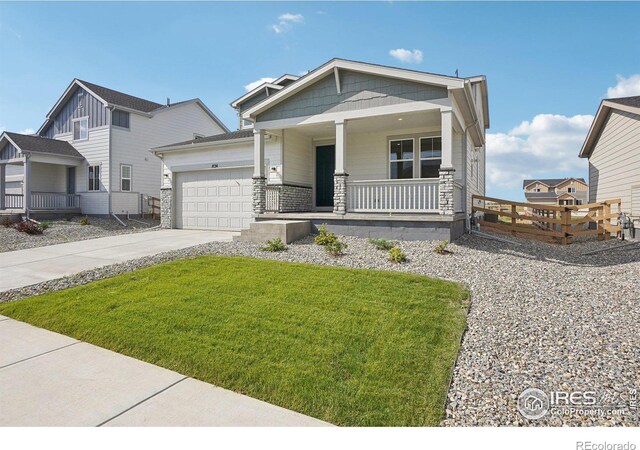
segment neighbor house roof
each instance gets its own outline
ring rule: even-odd
[[[523,189],[529,185],[538,182],[543,184],[549,187],[554,187],[568,180],[574,179],[583,183],[586,184],[585,178],[566,177],[568,178],[562,178],[540,179],[527,179],[523,180]],[[535,193],[538,194],[540,193]]]
[[[525,196],[528,200],[533,198],[546,199],[553,199],[557,197],[559,195],[552,191],[550,192],[525,192]]]
[[[48,153],[49,154],[79,158],[83,158],[81,154],[69,143],[65,141],[47,138],[34,135],[27,135],[10,132],[4,132],[2,137],[6,136],[10,142],[11,142],[22,152]]]
[[[254,129],[247,129],[243,130],[239,130],[231,132],[194,139],[171,144],[152,149],[153,152],[176,148],[187,148],[196,145],[200,146],[201,144],[212,143],[221,143],[227,141],[235,141],[235,140],[252,138],[254,133]]]
[[[640,121],[640,96],[632,96],[628,97],[607,99],[602,100],[599,107],[592,124],[579,153],[579,157],[584,158],[589,158],[597,142],[611,111],[615,110],[638,115]]]

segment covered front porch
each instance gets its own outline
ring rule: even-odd
[[[83,159],[80,155],[55,153],[61,146],[56,142],[51,147],[54,152],[41,151],[46,142],[39,142],[54,140],[30,136],[4,133],[0,145],[0,213],[29,215],[33,213],[80,213],[80,195],[76,193],[76,172]],[[39,151],[30,151],[29,142],[35,142]]]
[[[435,216],[460,217],[466,212],[464,166],[466,159],[466,142],[462,130],[450,107],[414,111],[406,110],[392,114],[298,124],[284,128],[263,127],[258,123],[254,132],[254,213],[257,219],[272,218],[302,218],[309,212],[312,217],[374,220],[422,221],[433,220]],[[265,154],[265,142],[266,138],[281,140],[281,155]]]

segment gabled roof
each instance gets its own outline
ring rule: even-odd
[[[566,177],[568,178],[562,178],[540,179],[527,179],[523,180],[523,189],[532,184],[537,182],[545,185],[549,187],[554,187],[568,180],[576,180],[586,184],[585,178]],[[539,192],[535,194],[540,194]]]
[[[269,89],[276,90],[280,90],[286,87],[301,77],[289,74],[285,74],[271,82],[267,82],[263,83],[257,87],[238,98],[229,104],[234,108],[237,108],[240,104],[252,98],[263,91],[265,91],[269,96]]]
[[[195,139],[171,144],[151,149],[154,153],[165,150],[181,147],[188,147],[203,144],[216,142],[221,143],[229,141],[236,141],[234,140],[253,138],[254,130],[252,129],[247,129],[243,130],[239,130]]]
[[[525,196],[528,200],[533,198],[548,199],[556,198],[559,195],[552,191],[550,192],[525,192]]]
[[[622,111],[638,115],[640,116],[640,96],[606,99],[602,100],[579,154],[580,158],[589,158],[596,144],[609,115],[612,110]]]
[[[10,132],[4,132],[0,137],[0,141],[6,137],[12,144],[22,152],[33,153],[42,153],[73,157],[83,159],[83,157],[69,142],[33,135],[27,135]]]
[[[148,113],[162,107],[164,105],[137,97],[81,80],[76,80],[79,82],[89,91],[110,105],[118,106],[129,109]]]

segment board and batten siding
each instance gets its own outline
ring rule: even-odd
[[[20,155],[18,149],[10,142],[6,142],[6,143],[0,151],[0,160],[8,160],[18,158]]]
[[[60,111],[56,115],[53,119],[53,123],[40,134],[49,138],[53,138],[60,134],[72,133],[73,129],[73,119],[89,116],[88,123],[89,129],[102,127],[108,125],[109,121],[109,112],[102,102],[88,92],[78,86]]]
[[[307,88],[267,110],[257,117],[257,122],[308,116],[325,113],[348,111],[420,101],[425,101],[448,97],[447,88],[440,86],[434,86],[386,77],[377,76],[345,70],[340,70],[341,94],[337,93],[335,77],[333,73],[326,76]]]
[[[632,187],[640,185],[640,115],[622,111],[612,110],[605,124],[589,158],[589,202],[600,202],[610,199],[620,198],[622,201],[621,210],[640,218],[640,211],[632,213]]]
[[[139,194],[150,195],[159,198],[162,181],[162,163],[156,156],[148,151],[152,148],[193,139],[195,134],[209,136],[225,132],[200,106],[194,103],[190,103],[159,111],[151,118],[130,112],[129,129],[112,126],[111,135],[112,162],[111,183],[113,194],[121,192],[120,177],[122,164],[132,165],[132,175],[131,192]],[[134,204],[131,193],[123,193],[123,195],[112,195],[112,212],[119,214],[127,212],[138,214],[139,210],[130,211]]]

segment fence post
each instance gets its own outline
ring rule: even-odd
[[[571,210],[566,206],[561,212],[561,220],[562,222],[561,227],[561,231],[564,235],[561,239],[561,243],[564,245],[569,244],[573,241],[570,235],[571,225]]]

